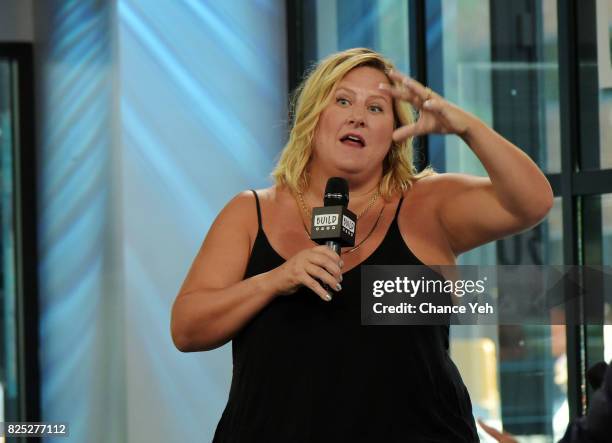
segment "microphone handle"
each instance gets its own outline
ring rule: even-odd
[[[340,255],[340,243],[336,241],[329,240],[325,243],[328,248]]]
[[[341,249],[340,243],[336,241],[328,240],[325,244],[328,248],[340,255]],[[323,284],[323,287],[328,293],[333,294],[336,292],[330,288],[328,284]]]

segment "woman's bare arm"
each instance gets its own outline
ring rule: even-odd
[[[302,251],[272,270],[243,280],[256,230],[251,227],[257,226],[254,195],[248,191],[240,194],[230,201],[214,221],[174,302],[171,315],[171,334],[175,347],[184,352],[211,350],[228,342],[262,309],[277,296],[295,292],[299,286],[305,285],[324,299],[327,294],[316,278],[334,287],[340,278],[339,257],[323,245]]]
[[[205,289],[179,294],[174,304],[172,312],[172,337],[176,347],[183,352],[188,352],[212,350],[226,343],[256,314],[274,298],[276,294],[269,281],[269,273],[254,276],[226,288],[216,289]]]
[[[455,254],[459,254],[491,241],[526,230],[541,221],[551,209],[553,202],[553,194],[550,184],[538,166],[519,148],[477,119],[476,118],[463,138],[485,167],[489,177],[476,177],[464,174],[442,174],[438,177],[440,194],[444,197],[440,199],[439,215]]]
[[[269,275],[263,274],[242,280],[248,262],[250,246],[252,242],[248,227],[248,222],[257,224],[256,218],[247,214],[255,214],[255,206],[253,194],[247,191],[238,195],[228,203],[214,221],[190,269],[173,305],[171,319],[171,334],[176,347],[183,352],[188,352],[214,349],[229,341],[236,332],[274,297],[274,290],[270,283]]]
[[[394,86],[382,82],[378,88],[389,91],[396,99],[409,102],[420,111],[417,121],[400,127],[393,132],[394,141],[402,141],[410,137],[432,134],[456,134],[463,138],[487,171],[489,177],[477,177],[464,174],[441,174],[424,178],[421,185],[429,184],[431,198],[437,198],[436,215],[446,234],[450,246],[454,254],[458,255],[483,244],[524,230],[536,224],[546,216],[553,204],[553,193],[546,177],[535,163],[519,148],[490,128],[475,116],[443,98],[417,81],[397,72],[390,72],[390,77],[397,82]]]

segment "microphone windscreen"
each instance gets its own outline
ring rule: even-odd
[[[341,177],[331,177],[327,182],[325,190],[324,199],[324,206],[330,206],[341,205],[347,207],[349,200],[349,191],[348,184],[347,180]]]

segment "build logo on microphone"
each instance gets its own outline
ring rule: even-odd
[[[321,215],[315,215],[314,220],[314,230],[335,230],[338,223],[338,214],[325,214]]]
[[[345,215],[343,215],[342,224],[343,230],[353,236],[354,236],[355,232],[355,222]]]

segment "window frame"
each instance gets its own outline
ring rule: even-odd
[[[561,134],[561,173],[546,173],[555,196],[562,199],[564,265],[594,265],[602,263],[602,258],[597,259],[597,239],[591,235],[598,223],[595,218],[585,219],[586,209],[583,196],[612,193],[612,169],[599,169],[599,120],[590,113],[598,112],[597,53],[595,0],[567,0],[557,0],[557,29],[564,30],[558,37],[559,87]],[[584,326],[568,326],[566,330],[567,350],[568,388],[567,394],[570,420],[585,414],[590,393],[586,381],[586,368],[603,357],[603,350],[589,342],[588,338],[594,335]],[[437,48],[427,48],[427,24],[432,15],[441,13],[440,0],[409,0],[410,57],[411,75],[421,82],[442,93],[442,85],[433,68],[440,58]],[[301,80],[305,68],[315,62],[316,48],[304,40],[304,29],[314,30],[316,23],[316,0],[286,0],[286,9],[290,94]],[[422,167],[429,162],[431,148],[438,136],[422,137],[418,145],[422,153],[414,157],[422,160],[417,166]],[[584,310],[582,306],[568,306],[567,316],[575,316]],[[601,228],[598,238],[601,246]],[[498,0],[489,0],[492,5]]]
[[[0,59],[9,61],[12,65],[12,73],[16,73],[13,83],[16,87],[16,96],[17,102],[12,106],[16,113],[14,132],[17,136],[13,146],[13,177],[14,197],[13,202],[15,255],[16,333],[17,347],[18,417],[6,416],[5,421],[17,421],[40,422],[41,418],[39,350],[38,276],[37,213],[36,175],[37,171],[35,140],[35,101],[33,47],[31,43],[0,43]],[[40,441],[40,437],[33,440]]]

